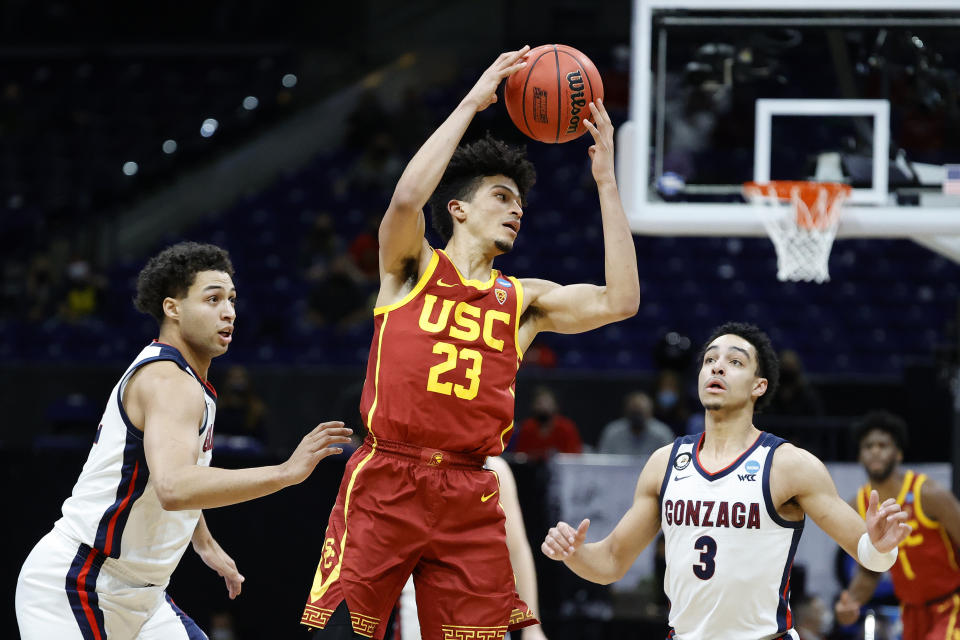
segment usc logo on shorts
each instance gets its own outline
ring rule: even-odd
[[[439,452],[435,452],[432,456],[427,466],[436,466],[438,467],[442,465],[443,461],[443,455]]]
[[[326,538],[323,548],[321,562],[324,569],[329,569],[335,561],[336,553],[335,542],[334,538]]]

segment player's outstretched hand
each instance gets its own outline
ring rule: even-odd
[[[527,62],[522,59],[531,48],[526,45],[519,50],[505,52],[500,55],[489,68],[484,71],[480,78],[464,99],[464,101],[474,106],[478,113],[497,101],[497,90],[501,81],[525,66]]]
[[[305,436],[287,461],[281,464],[288,485],[298,484],[307,478],[313,471],[319,461],[331,455],[343,453],[342,447],[333,447],[329,445],[350,442],[351,429],[344,427],[344,422],[334,421],[322,423]]]
[[[857,622],[860,614],[860,604],[851,598],[847,590],[843,590],[839,598],[835,604],[835,617],[838,623],[842,625],[849,625]]]
[[[589,519],[583,519],[575,531],[571,525],[561,521],[549,530],[541,547],[542,552],[551,559],[560,561],[564,560],[574,553],[584,542],[590,523]]]
[[[867,532],[874,547],[881,553],[886,553],[899,545],[912,531],[910,525],[906,524],[907,514],[901,510],[895,499],[891,498],[878,505],[879,501],[879,493],[873,489],[870,496],[869,504],[866,514],[866,520]]]
[[[614,155],[614,127],[601,99],[599,98],[589,104],[592,117],[591,119],[584,118],[582,122],[594,139],[594,144],[589,147],[588,153],[592,161],[592,170],[595,180],[599,183],[605,180],[615,180]]]
[[[241,585],[245,580],[244,576],[240,574],[234,561],[214,539],[210,538],[208,543],[199,548],[195,543],[194,548],[204,563],[219,575],[224,578],[230,599],[234,599],[241,593]]]

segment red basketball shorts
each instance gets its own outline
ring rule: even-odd
[[[958,629],[958,613],[960,613],[960,595],[954,594],[936,602],[923,605],[904,604],[902,608],[903,640],[955,640],[960,637],[960,629]]]
[[[529,607],[518,598],[505,540],[504,515],[497,498],[499,487],[495,473],[482,468],[483,458],[417,447],[369,437],[348,462],[322,544],[321,557],[301,623],[321,630],[342,601],[346,601],[354,632],[365,637],[383,638],[390,614],[409,575],[413,573],[422,635],[425,640],[501,640],[507,631],[537,623]]]

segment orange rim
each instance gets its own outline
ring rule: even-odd
[[[808,229],[822,229],[829,226],[828,214],[836,207],[842,206],[842,202],[852,193],[852,186],[843,183],[787,180],[775,180],[767,183],[747,182],[743,184],[743,191],[746,198],[754,201],[765,196],[771,196],[771,189],[776,193],[776,197],[782,201],[794,201],[794,197],[805,204],[806,215],[797,201],[797,226]],[[821,200],[821,193],[826,193],[826,198]]]

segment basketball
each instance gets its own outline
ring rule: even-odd
[[[536,140],[547,143],[562,143],[575,139],[587,131],[581,120],[590,117],[589,102],[603,97],[602,79],[595,66],[587,56],[575,48],[560,44],[548,44],[531,49],[526,55],[527,66],[507,78],[504,89],[504,100],[509,114],[513,122],[523,133]]]

